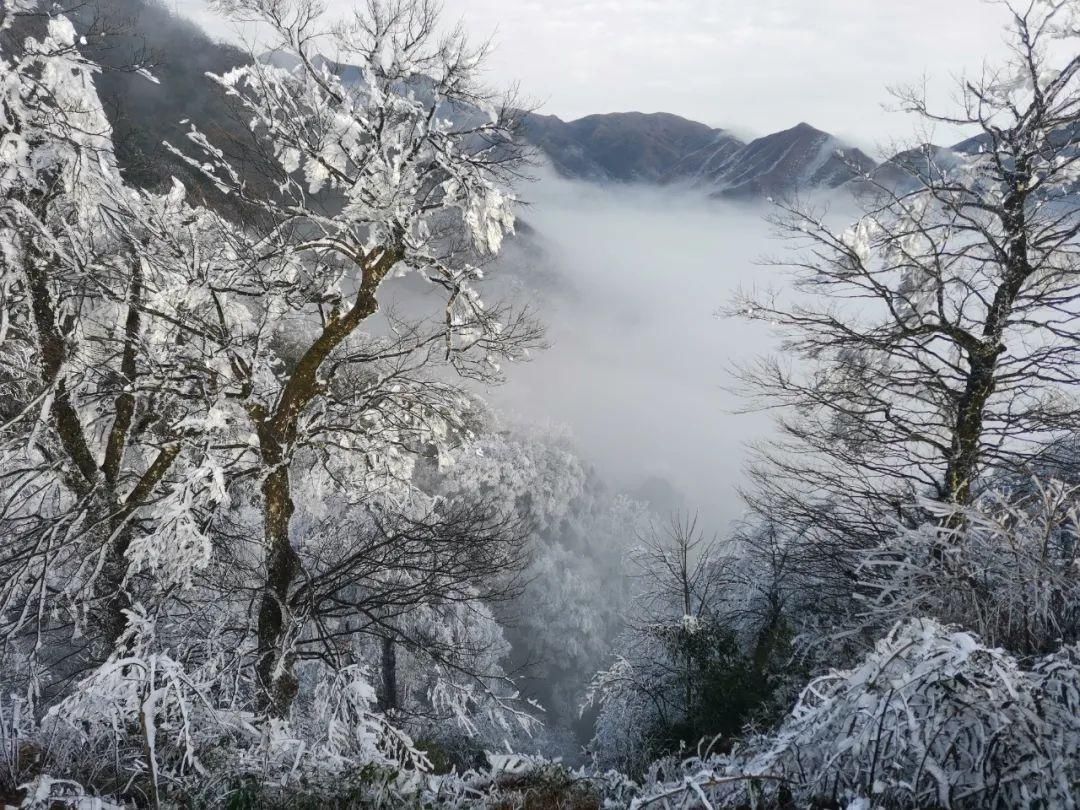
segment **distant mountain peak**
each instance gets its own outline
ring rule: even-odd
[[[876,165],[867,155],[832,135],[805,122],[800,122],[793,127],[755,139],[714,165],[708,173],[707,179],[714,195],[741,198],[786,195],[819,188],[834,188]]]
[[[746,143],[729,132],[668,113],[624,112],[592,115],[566,122],[554,116],[530,115],[526,122],[526,137],[547,154],[556,170],[569,178],[613,182],[690,183],[718,196],[747,198],[789,194],[816,188],[833,188],[874,167],[875,162],[859,150],[806,122]]]
[[[525,136],[547,155],[558,172],[572,178],[599,181],[660,183],[669,178],[685,156],[713,146],[720,142],[738,141],[722,130],[669,113],[646,113],[634,111],[591,115],[568,121],[549,115],[530,114],[525,121]]]

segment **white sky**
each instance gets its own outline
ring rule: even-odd
[[[569,119],[592,113],[631,110],[672,112],[747,136],[779,130],[804,120],[865,147],[884,146],[894,138],[906,139],[914,122],[884,110],[887,86],[921,81],[925,74],[933,96],[947,102],[956,75],[979,70],[986,55],[1001,54],[1003,9],[984,0],[444,0],[447,20],[462,19],[475,38],[493,36],[497,47],[490,61],[489,84],[504,84],[517,79],[525,96],[540,103],[541,111]],[[179,12],[195,18],[217,36],[236,38],[231,26],[207,10],[204,0],[173,0]],[[332,14],[349,10],[349,0],[327,0]],[[939,132],[934,140],[950,143],[955,133]]]

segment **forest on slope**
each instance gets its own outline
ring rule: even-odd
[[[0,10],[0,799],[18,807],[843,808],[1070,808],[1080,802],[1080,595],[1078,591],[1080,307],[1080,1],[1017,0],[996,65],[961,83],[955,108],[936,110],[917,89],[896,91],[896,104],[918,117],[973,131],[962,149],[919,145],[880,168],[804,126],[739,147],[694,130],[721,151],[730,188],[790,191],[769,201],[786,285],[715,304],[779,335],[778,351],[740,368],[747,406],[777,413],[775,434],[749,453],[742,520],[715,537],[653,488],[629,496],[610,487],[559,432],[509,421],[481,396],[546,347],[544,313],[518,304],[499,256],[531,248],[518,205],[536,161],[525,103],[479,82],[485,55],[428,0],[373,0],[338,22],[308,0],[227,0],[233,18],[258,20],[271,39],[259,53],[197,47],[179,64],[168,32],[186,24],[136,2],[62,7],[14,0]],[[798,194],[803,180],[841,191],[861,210],[853,223]],[[775,154],[805,158],[775,174]]]

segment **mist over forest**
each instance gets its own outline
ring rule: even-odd
[[[768,329],[721,316],[740,287],[776,285],[776,272],[757,263],[771,251],[764,206],[716,201],[692,189],[594,185],[560,179],[545,168],[537,182],[524,188],[526,234],[508,245],[499,267],[511,271],[512,290],[544,311],[549,347],[515,370],[508,383],[487,393],[499,409],[534,423],[567,426],[582,453],[618,489],[656,499],[659,512],[699,511],[711,531],[719,531],[743,512],[735,491],[745,459],[746,443],[769,432],[769,420],[757,414],[734,414],[745,405],[734,392],[733,365],[750,360],[773,344]]]
[[[1004,0],[997,51],[943,54],[925,82],[881,90],[912,125],[912,137],[878,156],[808,122],[754,135],[665,112],[600,112],[566,120],[527,103],[529,90],[489,71],[491,51],[432,0],[370,0],[351,7],[300,0],[230,0],[186,9],[258,34],[234,45],[153,0],[11,1],[0,7],[0,805],[24,808],[287,808],[839,810],[1069,810],[1080,798],[1080,0]],[[726,0],[739,36],[798,49],[801,15],[776,10],[743,29]],[[938,73],[966,54],[973,64],[942,107]],[[836,63],[872,55],[844,30]],[[877,10],[849,10],[852,29],[878,30]]]

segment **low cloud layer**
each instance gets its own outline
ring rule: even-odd
[[[774,340],[761,326],[715,316],[716,310],[730,303],[736,288],[772,284],[778,271],[755,264],[757,258],[773,249],[763,208],[717,202],[684,190],[605,187],[574,183],[547,175],[524,191],[531,204],[522,217],[533,232],[512,244],[502,260],[504,277],[512,276],[513,298],[533,304],[547,324],[550,347],[529,363],[509,368],[509,383],[486,393],[492,403],[519,419],[568,425],[582,451],[612,483],[632,491],[645,484],[653,494],[662,493],[664,480],[682,495],[685,508],[699,512],[718,531],[742,512],[735,490],[747,458],[746,443],[769,433],[770,419],[764,414],[738,415],[732,412],[743,403],[728,390],[733,383],[729,367],[769,350]]]

